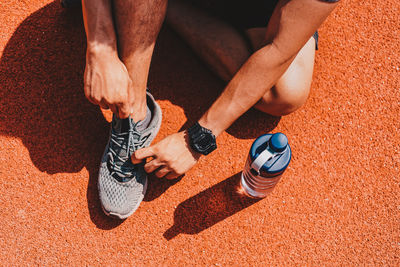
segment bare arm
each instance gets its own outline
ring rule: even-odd
[[[83,0],[82,3],[84,23],[87,37],[87,44],[86,65],[84,77],[84,89],[86,97],[93,103],[99,105],[103,108],[109,108],[121,118],[126,118],[133,112],[132,108],[134,97],[130,89],[131,83],[127,69],[118,56],[117,43],[117,38],[113,22],[112,9],[110,0]]]
[[[82,3],[83,16],[87,39],[87,47],[88,53],[94,53],[99,50],[106,51],[115,55],[117,55],[117,46],[116,37],[111,10],[111,0],[83,0]]]
[[[326,18],[330,14],[337,4],[328,3],[315,0],[293,0],[287,2],[280,10],[280,19],[276,29],[275,36],[271,42],[253,54],[237,73],[225,89],[219,98],[215,101],[211,107],[201,118],[198,122],[203,126],[212,130],[215,135],[218,135],[226,129],[239,117],[256,103],[276,82],[287,69],[299,51]]]

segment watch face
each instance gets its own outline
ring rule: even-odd
[[[207,155],[216,149],[216,142],[215,137],[209,129],[203,128],[197,123],[195,125],[188,129],[189,136],[190,140],[190,145],[194,151],[195,151],[204,155]]]
[[[206,150],[214,141],[211,135],[207,134],[205,134],[198,142],[198,146],[202,149]]]

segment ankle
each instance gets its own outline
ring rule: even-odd
[[[142,105],[142,106],[134,108],[134,112],[135,113],[131,114],[131,118],[136,122],[144,120],[146,118],[147,110],[147,105]]]

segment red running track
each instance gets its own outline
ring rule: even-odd
[[[399,191],[400,143],[399,129],[400,97],[399,89],[400,59],[399,24],[400,4],[394,0],[343,1],[320,29],[320,49],[317,53],[312,92],[306,105],[294,114],[278,119],[251,110],[218,139],[219,150],[204,159],[179,182],[160,180],[150,177],[149,191],[144,202],[133,216],[122,222],[112,220],[103,215],[98,202],[96,183],[99,161],[107,139],[109,113],[103,113],[85,100],[82,87],[85,49],[85,39],[80,12],[61,10],[58,1],[2,1],[0,8],[0,209],[0,262],[5,265],[66,265],[108,265],[126,264],[138,266],[174,265],[237,266],[296,265],[385,265],[398,266],[400,251],[400,210]],[[164,116],[162,128],[157,140],[180,129],[185,123],[195,121],[217,96],[223,86],[193,55],[186,45],[170,30],[164,26],[160,36],[151,69],[149,85],[163,110]],[[255,137],[269,131],[287,133],[294,153],[291,164],[275,191],[267,198],[257,202],[252,202],[234,195],[235,188],[249,148]]]

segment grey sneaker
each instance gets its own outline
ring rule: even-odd
[[[133,152],[141,148],[149,146],[157,134],[161,125],[161,121],[162,117],[160,108],[150,93],[147,91],[147,104],[152,113],[152,117],[148,127],[142,132],[135,131],[136,125],[131,118],[125,119],[118,119],[114,114],[111,128],[109,141],[105,149],[101,162],[98,180],[98,184],[99,196],[103,211],[108,215],[124,219],[132,215],[139,206],[146,192],[147,186],[147,175],[144,170],[144,163],[137,164],[133,164],[130,158]]]

